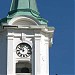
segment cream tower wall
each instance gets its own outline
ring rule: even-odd
[[[1,32],[0,37],[0,48],[2,53],[0,53],[2,56],[0,58],[2,61],[2,63],[1,62],[0,64],[2,64],[2,66],[1,68],[0,66],[1,71],[0,73],[4,75],[49,75],[49,47],[51,47],[53,39],[54,28],[52,27],[48,28],[47,26],[43,25],[37,25],[37,23],[30,19],[25,17],[18,17],[13,19],[7,24],[9,25],[3,25],[3,27],[0,31]],[[30,57],[26,58],[21,58],[17,56],[16,51],[16,47],[19,43],[23,43],[22,42],[28,43],[32,48],[32,55]],[[26,61],[30,61],[32,65],[32,74],[16,74],[16,63],[20,62],[18,61],[22,61],[22,62]],[[16,22],[16,24],[20,22],[21,22],[23,21],[21,20],[27,21],[28,19],[29,23],[28,21],[28,25],[12,25],[13,24]],[[31,25],[34,23],[36,25]],[[23,24],[21,23],[19,23],[21,24]],[[24,21],[23,23],[24,24]]]
[[[7,73],[13,75],[14,74],[15,75],[15,65],[16,67],[15,63],[20,60],[21,61],[25,61],[26,59],[18,58],[16,54],[16,49],[15,49],[17,45],[18,44],[22,42],[27,42],[28,41],[32,46],[33,48],[32,59],[31,63],[32,61],[32,75],[49,75],[49,40],[50,42],[48,35],[48,34],[43,33],[40,29],[38,30],[37,30],[33,29],[35,30],[29,29],[31,30],[23,29],[25,30],[21,29],[17,29],[19,30],[14,29],[10,30],[12,29],[8,30],[10,31],[8,34],[8,62],[10,62],[6,64],[8,64],[7,67]],[[28,60],[30,61],[30,59],[27,59]]]

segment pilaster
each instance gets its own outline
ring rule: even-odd
[[[41,40],[41,36],[38,35],[40,34],[36,34],[35,37],[35,75],[40,75],[40,52]]]
[[[14,55],[14,49],[13,48],[15,48],[13,47],[13,42],[15,42],[13,41],[14,40],[13,33],[11,35],[8,34],[7,36],[7,75],[15,75],[15,55]],[[9,32],[8,32],[9,33]]]

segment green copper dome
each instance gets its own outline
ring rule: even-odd
[[[8,13],[8,16],[7,17],[0,20],[0,22],[8,22],[13,18],[19,16],[30,16],[36,19],[40,24],[41,25],[42,24],[47,25],[47,21],[41,17],[40,16],[40,15],[37,8],[36,0],[12,0],[10,10]]]
[[[34,0],[12,0],[10,11],[11,11],[19,9],[24,9],[22,10],[27,9],[31,9],[37,12],[38,12],[37,9],[36,1]]]

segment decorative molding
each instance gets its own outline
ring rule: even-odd
[[[21,20],[27,20],[31,22],[35,23],[35,25],[39,25],[32,19],[24,16],[20,16],[18,17],[13,18],[9,21],[8,25],[13,25],[13,23],[18,21]]]
[[[22,33],[21,34],[21,38],[22,42],[26,40],[26,34]]]

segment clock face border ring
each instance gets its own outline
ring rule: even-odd
[[[29,57],[32,53],[31,49],[32,51],[32,47],[27,43],[22,42],[24,43],[19,43],[16,47],[16,54],[20,57],[25,58]]]

